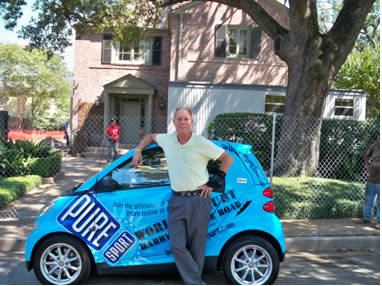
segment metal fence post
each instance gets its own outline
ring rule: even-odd
[[[272,120],[272,141],[271,156],[271,160],[270,177],[270,183],[272,186],[273,170],[274,158],[275,140],[275,133],[276,119],[276,115],[274,112]]]

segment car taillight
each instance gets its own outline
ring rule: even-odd
[[[274,194],[273,196],[273,192],[272,188],[268,188],[264,190],[263,193],[264,196],[269,198],[273,198]]]
[[[267,212],[275,212],[274,203],[274,201],[270,201],[268,202],[263,206],[263,210]]]

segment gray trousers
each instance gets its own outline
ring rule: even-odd
[[[205,257],[205,250],[211,205],[211,198],[200,197],[199,194],[191,197],[185,197],[174,195],[170,199],[168,207],[169,214],[168,223],[168,230],[170,241],[171,250],[176,263],[177,268],[185,284],[194,284],[196,285],[207,284],[201,280]]]
[[[117,156],[118,152],[118,142],[113,142],[115,141],[108,140],[108,147],[107,158],[107,162],[110,162],[111,160],[115,160]],[[112,153],[114,153],[113,158],[112,157]]]

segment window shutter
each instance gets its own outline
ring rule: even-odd
[[[260,27],[253,27],[251,28],[250,39],[250,58],[258,58],[261,50],[261,35],[262,31],[261,31]]]
[[[102,48],[101,63],[111,63],[112,51],[112,35],[110,34],[105,34],[103,35]]]
[[[158,36],[156,38],[155,36],[153,40],[152,51],[152,65],[161,65],[161,51],[162,41],[162,37]]]
[[[226,57],[226,26],[221,24],[219,24],[215,26],[215,57]]]

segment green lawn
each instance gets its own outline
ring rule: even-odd
[[[20,197],[28,191],[38,185],[42,182],[42,177],[35,175],[31,175],[29,176],[24,176],[4,178],[0,178],[0,210],[4,207],[10,202]]]
[[[273,184],[272,188],[274,192],[275,200],[276,213],[279,218],[328,218],[351,217],[361,217],[364,203],[364,194],[365,184],[360,183],[330,179],[315,178],[309,177],[273,177]]]

